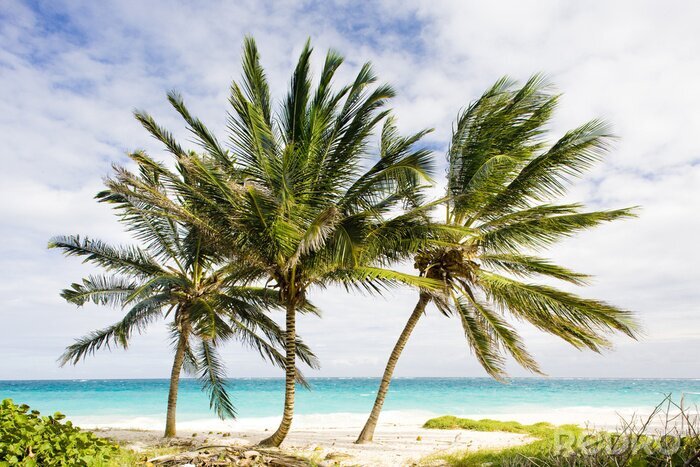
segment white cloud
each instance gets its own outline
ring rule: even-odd
[[[180,89],[191,108],[221,135],[225,127],[226,93],[231,79],[240,76],[239,53],[244,33],[256,36],[276,96],[282,97],[294,60],[307,36],[311,36],[319,56],[328,46],[342,51],[348,59],[340,79],[348,79],[363,61],[372,60],[381,78],[395,85],[400,94],[393,104],[403,131],[436,127],[428,142],[444,149],[455,114],[503,73],[522,80],[537,71],[545,71],[565,94],[553,130],[558,133],[599,115],[612,121],[621,139],[608,161],[574,187],[571,198],[588,202],[594,208],[642,205],[641,218],[608,226],[567,242],[555,250],[555,258],[599,277],[587,293],[638,311],[648,334],[642,342],[619,341],[619,350],[603,357],[569,349],[561,343],[524,326],[524,335],[550,375],[696,376],[700,365],[690,357],[700,351],[700,282],[697,207],[700,203],[700,152],[695,134],[700,126],[700,90],[692,81],[700,72],[698,24],[700,6],[692,1],[652,2],[429,2],[388,0],[363,12],[352,2],[211,3],[123,2],[54,2],[32,6],[4,1],[0,14],[0,132],[3,146],[0,186],[3,245],[0,249],[0,305],[3,309],[0,348],[6,356],[0,377],[166,376],[169,367],[166,336],[162,327],[138,339],[128,353],[103,354],[76,368],[58,369],[53,360],[73,337],[116,319],[117,313],[94,308],[78,311],[61,302],[56,292],[87,270],[44,249],[47,238],[58,233],[94,234],[117,242],[126,239],[107,209],[91,199],[113,162],[125,163],[124,152],[140,147],[161,155],[160,149],[131,118],[132,108],[145,108],[184,139],[188,137],[163,97],[167,89]],[[325,363],[321,375],[377,375],[415,300],[415,293],[403,289],[388,299],[354,296],[335,289],[314,296],[325,312],[323,319],[303,318],[298,327]],[[483,375],[467,351],[457,323],[433,313],[421,321],[396,372],[401,375]],[[280,374],[232,345],[229,354],[232,375]]]

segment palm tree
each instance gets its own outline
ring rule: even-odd
[[[61,364],[75,363],[103,347],[119,346],[126,348],[134,332],[141,332],[156,319],[168,318],[175,351],[170,380],[165,437],[176,436],[176,404],[181,370],[198,377],[210,398],[210,405],[221,418],[236,416],[234,407],[226,389],[225,373],[218,349],[226,340],[237,339],[277,365],[284,365],[285,359],[276,347],[284,344],[283,333],[265,311],[280,304],[277,295],[264,288],[245,285],[234,267],[222,261],[197,228],[164,215],[154,206],[108,190],[97,195],[102,201],[113,203],[122,221],[143,246],[112,246],[98,240],[76,236],[54,237],[49,244],[49,248],[59,248],[68,256],[77,256],[104,270],[106,274],[90,276],[64,290],[61,295],[69,302],[80,306],[89,302],[129,309],[119,322],[81,338],[67,348],[60,360]],[[168,198],[168,190],[156,171],[147,167],[158,165],[141,151],[130,155],[142,168],[139,177],[117,167],[117,174],[132,176],[149,189]],[[316,366],[316,358],[302,342],[295,342],[299,357],[308,364]],[[179,178],[184,182],[188,177],[185,165],[179,165]],[[172,204],[185,211],[187,207],[173,199]]]
[[[445,225],[454,227],[451,235],[416,255],[414,264],[421,276],[441,280],[444,289],[439,293],[420,292],[418,301],[393,349],[382,378],[373,408],[357,442],[371,442],[396,364],[414,328],[431,301],[442,314],[459,318],[469,347],[488,374],[500,380],[506,376],[504,366],[507,355],[531,372],[541,373],[538,364],[527,351],[518,333],[508,321],[508,317],[529,322],[542,331],[555,335],[574,346],[599,352],[611,344],[604,335],[617,330],[634,338],[636,326],[630,313],[598,300],[586,299],[551,286],[528,282],[539,277],[563,281],[584,286],[587,276],[557,265],[535,254],[564,238],[606,222],[632,216],[631,209],[586,212],[581,204],[551,204],[552,200],[564,194],[571,180],[581,175],[607,152],[612,137],[606,124],[595,119],[567,133],[550,147],[545,144],[546,127],[559,100],[542,77],[534,76],[522,88],[506,78],[500,80],[461,114],[456,123],[448,153],[447,193],[443,203],[446,213]]]
[[[387,269],[389,264],[407,258],[424,246],[431,233],[425,229],[425,214],[418,209],[405,213],[403,207],[421,204],[421,185],[430,175],[430,152],[415,146],[425,132],[402,138],[384,105],[395,93],[388,85],[375,85],[376,78],[369,64],[363,65],[353,82],[334,91],[331,80],[344,59],[335,52],[328,51],[318,84],[313,88],[310,75],[311,46],[306,42],[291,79],[290,89],[278,115],[273,112],[269,89],[254,40],[247,38],[244,45],[242,82],[231,86],[229,127],[231,151],[225,150],[208,129],[188,111],[179,95],[171,92],[170,99],[203,149],[205,157],[187,159],[168,132],[150,119],[150,132],[191,168],[195,183],[183,184],[172,180],[164,169],[159,173],[198,209],[198,215],[191,219],[242,263],[247,280],[263,282],[275,290],[286,309],[285,336],[285,395],[283,417],[277,430],[260,444],[279,446],[291,428],[294,406],[296,372],[296,313],[306,305],[308,289],[338,284],[376,292],[399,282],[430,289],[440,285],[436,281]],[[118,192],[170,209],[167,200],[145,189],[126,175],[119,180]],[[370,138],[378,126],[382,124],[379,158],[371,157]]]

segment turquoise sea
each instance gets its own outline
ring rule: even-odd
[[[672,394],[676,400],[683,396],[688,404],[700,404],[700,379],[590,379],[514,378],[506,385],[487,378],[398,378],[393,381],[385,407],[385,411],[464,415],[544,413],[559,410],[577,410],[583,414],[600,410],[650,408],[660,402],[666,394]],[[73,419],[104,423],[134,419],[161,421],[165,413],[168,384],[166,379],[140,380],[112,380],[0,381],[0,399],[11,398],[20,403],[25,403],[45,413],[60,411]],[[379,378],[311,378],[311,391],[299,388],[295,412],[300,415],[345,414],[366,414],[370,410]],[[283,384],[282,379],[230,379],[229,386],[240,419],[252,419],[278,416],[282,407]],[[180,385],[178,416],[180,421],[214,419],[206,397],[196,380],[184,379]]]

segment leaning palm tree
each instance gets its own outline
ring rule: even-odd
[[[505,377],[504,363],[508,355],[530,372],[541,373],[538,364],[527,351],[519,335],[508,321],[508,317],[529,322],[542,331],[555,335],[577,348],[587,348],[598,352],[611,345],[605,334],[618,331],[634,338],[635,324],[630,313],[598,300],[587,299],[551,286],[530,282],[538,278],[563,281],[577,285],[585,285],[587,276],[555,264],[535,254],[562,239],[602,223],[632,216],[630,209],[586,212],[581,204],[552,204],[552,200],[564,194],[570,181],[582,174],[607,152],[612,137],[606,123],[594,120],[568,132],[551,146],[545,144],[546,127],[559,100],[542,77],[535,76],[519,89],[508,79],[501,79],[458,117],[448,152],[447,194],[442,203],[446,211],[446,226],[455,227],[451,234],[415,256],[415,265],[421,276],[441,281],[444,288],[438,293],[421,292],[417,303],[392,351],[381,381],[373,408],[357,442],[368,442],[372,439],[396,364],[414,328],[431,301],[444,315],[457,317],[464,331],[468,346],[487,373],[498,380]]]
[[[157,319],[168,318],[175,350],[168,395],[165,437],[176,436],[176,406],[180,374],[183,368],[190,374],[197,375],[210,397],[210,406],[222,418],[235,416],[234,407],[226,389],[225,372],[217,349],[228,340],[237,339],[277,365],[284,365],[284,358],[277,348],[284,344],[284,334],[265,311],[280,304],[277,295],[263,288],[246,285],[240,281],[236,269],[222,260],[196,227],[178,221],[160,212],[156,206],[107,190],[97,195],[103,201],[113,203],[122,221],[144,246],[112,246],[98,240],[76,236],[55,237],[50,242],[48,247],[61,249],[66,255],[82,257],[87,262],[103,269],[106,274],[90,276],[64,290],[61,295],[69,302],[80,306],[90,302],[121,307],[128,310],[119,322],[81,338],[67,348],[60,360],[62,364],[75,363],[103,347],[119,346],[126,348],[134,332],[140,332]],[[148,189],[168,197],[167,187],[159,179],[156,171],[145,166],[142,161],[150,161],[152,166],[157,166],[146,154],[138,152],[130,156],[141,165],[141,175],[130,174]],[[315,357],[303,343],[296,342],[299,358],[312,366],[316,365]],[[183,181],[188,178],[185,166],[180,165],[179,178]],[[117,174],[130,173],[118,167]],[[180,202],[179,209],[188,210]]]
[[[430,152],[415,147],[425,131],[405,138],[399,135],[384,103],[395,94],[388,85],[375,85],[376,78],[369,64],[363,65],[353,83],[334,89],[331,82],[343,59],[333,51],[328,52],[317,86],[312,87],[310,73],[311,46],[306,42],[291,80],[290,89],[278,115],[273,112],[269,89],[254,41],[246,38],[243,57],[243,80],[231,87],[229,128],[231,151],[225,149],[201,121],[191,115],[178,94],[170,93],[170,100],[200,144],[206,157],[188,159],[167,131],[149,119],[151,133],[192,170],[194,183],[181,184],[162,169],[158,173],[199,209],[192,220],[242,263],[246,279],[261,282],[275,290],[285,307],[285,394],[283,415],[278,429],[261,444],[278,446],[285,439],[293,419],[296,378],[296,315],[306,305],[308,289],[338,284],[376,292],[400,282],[429,289],[440,285],[436,281],[387,269],[390,263],[410,257],[430,238],[420,209],[405,213],[403,207],[421,203],[421,185],[430,175]],[[167,200],[147,190],[129,176],[123,176],[116,190],[170,210]],[[377,126],[382,125],[378,158],[371,154],[370,139]]]

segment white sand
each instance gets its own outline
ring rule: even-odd
[[[341,465],[364,466],[401,466],[412,465],[421,458],[441,452],[472,450],[512,446],[525,443],[529,441],[525,435],[499,432],[480,432],[464,430],[431,430],[422,428],[420,423],[392,423],[383,422],[378,426],[372,443],[359,445],[353,444],[362,425],[337,427],[311,427],[293,428],[282,447],[285,452],[310,457],[317,461],[327,460],[330,466],[337,462]],[[179,429],[179,437],[184,440],[194,440],[197,445],[254,445],[272,432],[259,429],[248,429],[241,431],[230,431],[230,436],[225,437],[216,432],[198,431],[194,438],[192,430]],[[137,450],[141,450],[162,442],[161,431],[114,428],[103,428],[96,434],[114,439]],[[347,425],[347,420],[338,420],[338,424]]]
[[[341,464],[371,466],[398,466],[411,465],[423,457],[441,452],[473,450],[484,448],[498,448],[522,444],[528,441],[526,436],[512,433],[494,432],[481,432],[462,430],[429,430],[414,426],[382,426],[377,429],[372,443],[358,445],[354,443],[360,430],[337,429],[333,430],[293,430],[283,446],[291,452],[298,452],[303,454],[314,453],[321,459],[336,458],[338,453],[350,456]]]
[[[382,466],[399,466],[410,465],[424,457],[441,452],[501,448],[525,443],[530,440],[524,435],[500,432],[480,432],[464,430],[431,430],[420,428],[426,420],[441,415],[425,411],[383,412],[372,443],[359,445],[353,444],[367,415],[344,413],[313,415],[297,415],[290,434],[282,446],[285,451],[311,457],[317,461],[329,460],[343,465]],[[195,440],[198,445],[221,445],[225,444],[254,445],[269,435],[279,422],[279,417],[270,417],[229,421],[214,419],[178,421],[178,428],[181,439]],[[489,418],[506,421],[513,420],[526,424],[546,421],[555,424],[573,423],[588,427],[613,428],[618,424],[621,416],[628,418],[633,413],[649,413],[650,409],[646,408],[622,410],[578,407],[543,411],[526,411],[515,414],[467,414],[459,416],[477,419]],[[109,437],[139,449],[155,445],[162,441],[163,419],[135,418],[119,420],[107,420],[92,418],[75,419],[76,424],[85,428],[103,429],[100,435]],[[219,432],[230,434],[224,437]]]

